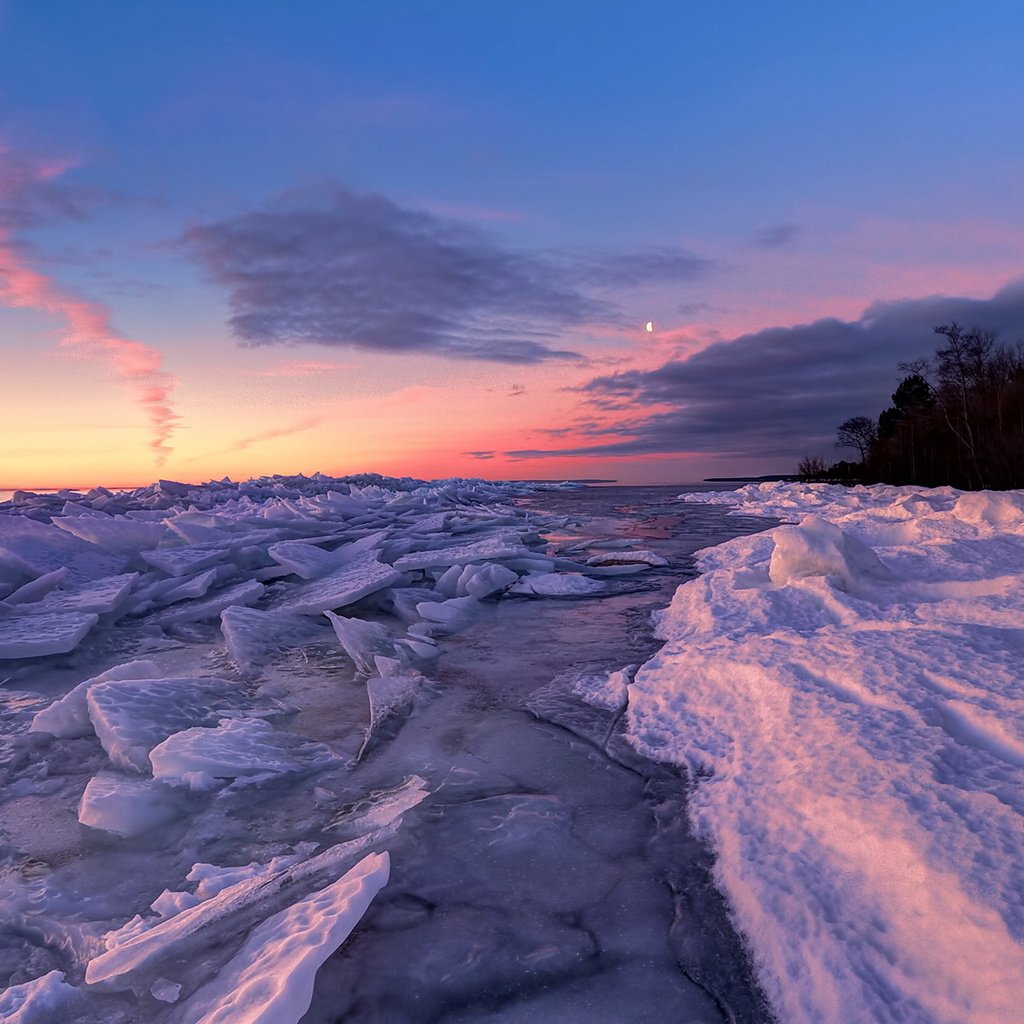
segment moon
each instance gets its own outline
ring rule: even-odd
[[[653,321],[647,321],[645,327],[646,332],[652,333],[654,329]]]

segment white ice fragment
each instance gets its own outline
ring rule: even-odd
[[[514,594],[553,597],[567,597],[588,596],[605,592],[606,586],[600,581],[578,574],[564,573],[550,573],[525,577],[509,591]]]
[[[528,556],[532,553],[522,542],[519,534],[510,534],[506,533],[492,536],[476,541],[453,545],[433,550],[411,552],[397,559],[394,564],[396,569],[409,570],[458,565],[481,561],[490,561],[521,556]]]
[[[163,626],[205,621],[219,617],[223,611],[232,606],[239,605],[243,606],[255,604],[266,593],[266,587],[258,581],[249,580],[220,591],[202,600],[184,602],[156,614],[152,620]]]
[[[395,639],[390,630],[381,624],[354,618],[347,618],[326,610],[325,614],[330,621],[342,646],[355,665],[359,672],[369,674],[374,671],[373,656],[378,655],[392,656],[395,652]]]
[[[131,987],[131,977],[158,960],[172,956],[183,957],[219,943],[225,934],[236,934],[277,910],[281,904],[348,869],[367,849],[394,834],[393,824],[353,840],[332,846],[316,855],[275,870],[269,864],[266,871],[244,871],[244,877],[194,906],[149,927],[144,920],[137,926],[120,929],[105,936],[105,950],[88,963],[85,977],[87,985],[117,980],[112,987]]]
[[[138,660],[115,666],[79,684],[68,693],[37,713],[29,727],[29,732],[44,732],[59,738],[74,738],[91,735],[94,731],[88,708],[87,693],[90,687],[96,683],[117,679],[151,679],[160,675],[157,665],[150,661]]]
[[[65,982],[63,973],[55,969],[46,974],[26,983],[11,986],[0,993],[0,1024],[54,1024],[58,1021],[72,1019],[67,1016],[68,1004],[76,993],[76,989]]]
[[[158,1000],[167,1003],[173,1003],[178,1000],[182,986],[165,978],[160,978],[150,986],[150,992],[153,997]]]
[[[417,775],[412,775],[397,787],[374,792],[341,810],[324,829],[355,836],[392,824],[405,812],[429,797],[426,780]]]
[[[48,610],[105,614],[114,612],[122,607],[138,579],[138,573],[128,573],[103,578],[88,582],[66,590],[53,590],[42,599],[39,606]]]
[[[79,538],[116,553],[133,554],[141,550],[155,548],[169,533],[167,527],[161,523],[144,522],[124,517],[97,518],[72,516],[74,517],[54,517],[51,521],[53,525]]]
[[[422,602],[416,606],[418,613],[436,629],[449,633],[457,632],[465,628],[479,615],[481,608],[480,602],[475,597],[462,597],[439,602]]]
[[[321,637],[324,631],[307,617],[275,610],[261,610],[233,604],[221,613],[221,628],[229,654],[237,667],[243,671],[250,671],[264,664],[281,651],[308,643]]]
[[[490,563],[481,565],[468,565],[463,568],[456,587],[456,596],[469,596],[482,599],[517,582],[518,574],[504,565]]]
[[[226,708],[238,707],[238,686],[226,680],[209,677],[185,677],[165,679],[119,679],[96,683],[88,688],[86,698],[93,727],[106,753],[113,763],[125,769],[146,772],[150,767],[149,754],[153,748],[173,734],[197,725],[216,723]]]
[[[14,606],[38,601],[65,580],[67,576],[67,571],[66,567],[60,567],[33,580],[19,587],[4,599],[4,603],[9,606]]]
[[[307,615],[318,615],[324,611],[338,609],[354,603],[360,599],[394,584],[403,578],[403,574],[370,554],[362,554],[319,579],[289,589],[284,596],[276,605],[276,609]]]
[[[340,760],[323,744],[306,741],[302,737],[275,730],[263,719],[235,719],[223,721],[217,728],[190,728],[170,736],[149,752],[154,778],[169,784],[188,786],[196,781],[195,773],[202,773],[216,780],[243,779],[258,781],[275,776],[311,771],[336,763]]]
[[[370,854],[337,881],[265,921],[254,930],[239,953],[220,971],[217,977],[188,999],[182,1024],[296,1024],[310,1006],[316,969],[339,947],[358,922],[378,891],[386,884],[389,874],[388,853]]]
[[[0,659],[9,659],[35,657],[67,653],[75,649],[98,621],[97,614],[72,611],[49,610],[41,606],[43,602],[34,602],[0,617]]]
[[[643,550],[616,550],[598,554],[588,558],[587,565],[596,567],[640,564],[653,567],[662,567],[668,565],[667,561],[661,556],[652,551],[645,549]]]
[[[847,532],[815,515],[808,515],[796,526],[779,527],[773,533],[774,547],[769,568],[770,580],[777,586],[783,586],[801,578],[820,576],[830,576],[844,589],[848,589],[858,581],[873,578],[877,580],[890,579],[892,575],[869,547]]]
[[[80,801],[77,820],[82,824],[127,838],[135,836],[174,819],[180,812],[178,800],[172,792],[152,781],[128,777],[109,772],[103,772],[90,779]]]
[[[446,569],[436,580],[434,590],[439,594],[447,598],[453,598],[457,596],[457,588],[459,580],[463,570],[463,565],[452,565]]]

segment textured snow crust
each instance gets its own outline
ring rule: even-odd
[[[704,550],[701,577],[680,587],[658,626],[666,646],[639,670],[628,688],[628,724],[633,743],[648,756],[688,766],[696,781],[691,807],[695,824],[717,851],[716,871],[779,1019],[791,1024],[860,1021],[926,1024],[1000,1024],[1020,1018],[1024,997],[1024,494],[820,485],[758,484],[730,492],[680,495],[682,500],[736,505],[741,513],[777,516],[793,524]]]

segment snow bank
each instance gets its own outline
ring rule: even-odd
[[[781,516],[799,523],[709,549],[699,559],[705,575],[680,587],[658,626],[667,645],[638,672],[629,687],[628,726],[633,743],[648,756],[687,765],[697,780],[690,809],[696,826],[717,850],[716,871],[779,1019],[794,1024],[852,1021],[999,1024],[1019,1018],[1024,1001],[1024,689],[1020,668],[1024,644],[1024,495],[881,487],[862,488],[761,484],[731,492],[682,496],[687,500],[735,504],[742,512]]]

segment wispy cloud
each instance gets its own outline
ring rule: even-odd
[[[772,249],[784,247],[794,242],[801,233],[802,229],[800,225],[793,223],[785,223],[762,228],[754,233],[752,240],[755,245],[761,248]]]
[[[335,188],[286,195],[262,210],[194,227],[183,236],[183,244],[228,291],[233,332],[245,343],[255,345],[310,343],[396,353],[429,353],[447,357],[523,364],[582,359],[578,353],[555,345],[568,330],[594,324],[617,325],[625,322],[616,304],[591,290],[693,279],[707,268],[706,262],[685,250],[668,247],[631,253],[529,253],[506,248],[480,227],[419,210],[406,209],[382,196]]]
[[[837,424],[852,415],[876,416],[886,405],[900,377],[898,363],[930,355],[935,349],[934,325],[951,321],[1000,331],[1009,342],[1024,336],[1024,280],[1004,287],[989,300],[942,296],[875,304],[854,321],[826,319],[790,328],[773,328],[712,345],[684,359],[670,361],[652,371],[635,370],[594,378],[581,389],[593,405],[620,422],[600,422],[577,434],[601,434],[603,441],[553,449],[525,449],[504,453],[517,459],[557,456],[621,456],[695,452],[763,458],[794,459],[809,452],[831,453]]]
[[[329,361],[307,360],[292,360],[272,366],[253,371],[253,375],[266,378],[306,378],[353,369],[355,364]]]
[[[315,428],[324,422],[324,416],[309,416],[289,424],[236,440],[229,448],[225,449],[226,452],[239,452],[261,443],[289,436]]]
[[[0,148],[0,302],[10,307],[33,309],[50,313],[64,322],[60,337],[60,346],[104,361],[128,386],[150,422],[151,434],[149,445],[158,467],[164,463],[172,450],[169,442],[178,418],[170,398],[177,380],[163,370],[163,355],[144,343],[121,336],[113,327],[106,307],[61,289],[53,279],[30,265],[16,231],[51,219],[83,216],[87,206],[98,197],[91,191],[64,185],[57,180],[67,164],[38,162]]]

